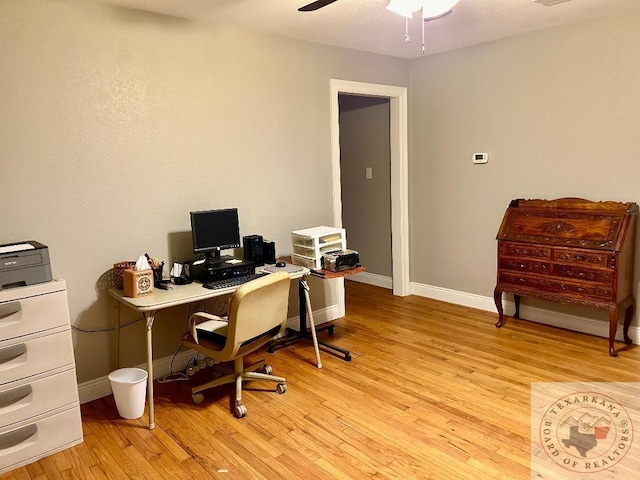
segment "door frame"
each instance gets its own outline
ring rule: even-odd
[[[400,296],[409,295],[409,245],[408,212],[408,127],[407,88],[394,86],[330,79],[330,112],[332,176],[334,225],[342,228],[341,172],[340,163],[339,121],[339,94],[348,94],[388,98],[390,102],[390,151],[391,173],[391,214],[393,294]],[[340,288],[341,296],[338,303],[341,310],[341,316],[344,315],[344,289]]]

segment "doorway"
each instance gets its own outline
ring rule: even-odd
[[[390,123],[390,98],[357,95],[339,94],[341,198],[342,202],[342,225],[348,233],[348,246],[358,252],[360,262],[366,266],[366,271],[349,277],[349,279],[392,290],[391,217],[390,143],[389,139]]]
[[[339,95],[344,94],[388,98],[390,106],[390,126],[389,130],[390,148],[391,203],[392,271],[393,294],[400,296],[409,295],[409,248],[408,225],[408,144],[407,125],[408,121],[407,104],[407,88],[402,87],[355,82],[331,79],[330,84],[331,133],[333,201],[334,225],[342,227],[342,204],[339,125]],[[344,315],[344,288],[338,288],[338,301],[341,316]]]

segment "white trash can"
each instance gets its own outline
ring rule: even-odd
[[[135,419],[141,417],[144,412],[146,396],[148,374],[145,370],[137,368],[123,368],[111,372],[108,377],[110,381],[118,412],[121,417],[127,419]]]

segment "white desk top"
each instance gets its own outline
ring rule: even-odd
[[[173,290],[163,290],[155,288],[152,294],[134,298],[124,296],[123,290],[114,287],[108,290],[109,295],[113,297],[135,311],[142,312],[154,311],[175,306],[233,293],[238,286],[215,290],[204,288],[200,282],[194,282],[186,285],[171,285]],[[309,270],[303,267],[298,267],[302,269],[294,272],[288,272],[291,279],[298,279],[310,273]],[[256,272],[262,271],[262,267],[257,267]]]

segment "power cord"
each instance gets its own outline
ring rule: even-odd
[[[111,332],[116,331],[116,328],[114,327],[102,329],[93,329],[91,330],[83,329],[74,325],[70,325],[72,329],[83,333],[98,333]],[[129,326],[139,322],[145,320],[144,315],[142,317],[125,324],[121,325],[120,328],[125,328]]]

